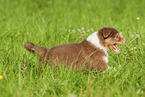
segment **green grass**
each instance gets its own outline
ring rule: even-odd
[[[71,97],[75,96],[80,97],[145,97],[145,52],[144,54],[145,46],[145,4],[144,0],[0,0],[0,74],[4,78],[0,80],[0,97],[41,97],[39,96],[48,97],[53,97],[57,96],[62,97]],[[104,26],[108,26],[113,27],[119,30],[127,41],[126,45],[119,45],[121,52],[118,54],[113,51],[109,51],[109,66],[116,69],[116,71],[109,70],[104,73],[95,73],[92,71],[76,71],[69,69],[60,68],[50,69],[48,64],[42,71],[43,74],[39,75],[39,62],[37,57],[24,49],[25,42],[30,41],[38,45],[42,45],[48,47],[56,45],[64,44],[72,42],[79,42],[86,38],[92,32],[88,32],[83,36],[77,29],[84,27],[86,31],[93,28],[95,32],[96,31]],[[25,66],[25,70],[22,69],[22,64],[24,68]],[[141,19],[139,20],[135,19],[138,17]],[[137,49],[131,49],[135,47]]]

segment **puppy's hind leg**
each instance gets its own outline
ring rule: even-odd
[[[41,74],[41,72],[42,68],[46,66],[47,62],[48,61],[43,58],[39,58],[39,74]]]
[[[44,63],[44,58],[41,58],[40,56],[39,61],[39,75],[41,73],[42,67]]]
[[[48,60],[47,59],[48,52],[46,50],[45,56],[43,57],[40,56],[39,59],[39,73],[40,75],[43,65],[45,67],[47,63]]]

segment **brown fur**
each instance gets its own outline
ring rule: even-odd
[[[120,36],[118,32],[115,28],[109,27],[105,27],[101,29],[97,32],[99,32],[98,35],[100,40],[100,44],[101,44],[105,47],[111,50],[114,50],[113,44],[125,44],[126,42],[126,40]],[[116,35],[118,35],[118,38],[116,38]]]
[[[108,68],[108,64],[105,62],[103,58],[106,56],[107,56],[103,50],[99,48],[96,47],[92,44],[86,40],[81,41],[83,42],[77,43],[73,43],[56,46],[49,48],[44,47],[40,46],[38,46],[30,42],[28,42],[25,44],[25,48],[30,51],[33,51],[34,53],[39,55],[40,59],[40,71],[42,67],[42,64],[47,64],[47,62],[49,62],[51,63],[51,67],[57,67],[61,64],[66,64],[64,65],[68,67],[72,66],[74,68],[78,68],[91,69],[95,71],[103,71],[107,69]],[[100,44],[101,44],[108,49],[110,49],[114,50],[113,44],[115,43],[119,43],[121,44],[126,42],[124,39],[119,36],[119,38],[118,39],[114,38],[116,35],[119,35],[117,30],[113,28],[109,27],[106,27],[99,30],[98,31],[98,35],[100,40]]]

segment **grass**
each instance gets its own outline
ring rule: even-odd
[[[145,46],[145,16],[144,12],[145,8],[145,2],[142,0],[74,0],[9,0],[0,0],[0,68],[0,76],[4,77],[0,81],[0,93],[1,97],[57,97],[55,96],[64,97],[131,97],[145,97],[145,52],[144,54]],[[121,32],[123,36],[128,42],[124,45],[118,45],[122,51],[118,54],[113,51],[109,51],[109,66],[116,69],[116,71],[109,70],[102,74],[91,71],[75,71],[71,69],[58,68],[52,69],[49,68],[49,64],[42,72],[42,75],[39,75],[39,66],[38,57],[25,50],[24,47],[25,42],[30,41],[38,45],[42,45],[48,47],[56,45],[64,44],[72,42],[79,42],[86,38],[92,32],[87,32],[87,29],[92,29],[95,31],[105,26],[108,26],[116,28]],[[84,27],[87,33],[82,35],[77,29],[82,29],[80,28]],[[139,19],[137,20],[137,16]]]

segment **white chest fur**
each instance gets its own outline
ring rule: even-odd
[[[98,32],[95,32],[89,36],[86,40],[88,41],[92,44],[98,48],[102,49],[105,53],[107,55],[103,57],[104,60],[107,64],[108,62],[108,51],[107,53],[108,49],[107,49],[103,46],[100,44],[100,41],[98,37],[98,33],[97,35]]]
[[[104,57],[104,61],[108,64],[108,53],[107,56]]]

